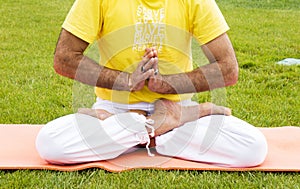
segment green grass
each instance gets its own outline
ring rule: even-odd
[[[85,170],[87,171],[73,172],[64,172],[42,171],[27,171],[4,172],[0,173],[2,180],[1,186],[10,186],[5,188],[71,188],[124,188],[204,188],[208,189],[215,188],[287,188],[299,188],[299,177],[297,173],[277,173],[245,172],[211,172],[189,171],[169,171],[147,170],[139,170],[120,173],[109,173],[96,169]]]
[[[204,101],[210,100],[221,95],[226,102],[221,102],[232,108],[235,115],[257,126],[266,127],[275,127],[287,125],[300,125],[299,113],[300,108],[299,97],[300,85],[299,81],[300,66],[283,66],[275,64],[279,60],[289,57],[300,58],[300,5],[298,0],[283,1],[279,0],[251,0],[218,0],[219,5],[223,12],[231,28],[229,33],[239,61],[240,69],[239,81],[237,85],[219,91],[202,93],[195,96],[195,100]],[[73,98],[79,95],[76,90],[82,86],[54,73],[52,66],[54,49],[61,25],[73,1],[48,0],[44,1],[30,0],[0,0],[0,37],[1,41],[0,52],[0,123],[27,123],[36,124],[45,123],[57,117],[70,113],[83,102],[74,103]],[[177,171],[139,170],[117,173],[111,173],[98,169],[90,169],[76,172],[36,171],[0,171],[0,188],[142,188],[283,188],[300,188],[300,178],[298,173],[237,172]],[[195,57],[201,58],[201,54],[196,54]]]

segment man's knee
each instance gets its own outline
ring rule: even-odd
[[[36,140],[36,148],[41,158],[48,162],[56,164],[62,164],[67,163],[63,160],[66,159],[64,156],[65,153],[62,145],[58,144],[55,140],[56,139],[52,137],[50,133],[51,133],[50,127],[46,125],[46,126],[43,127],[38,134]]]
[[[76,129],[76,120],[80,118],[74,114],[70,114],[53,120],[48,123],[41,129],[36,138],[36,148],[41,158],[48,162],[55,164],[64,164],[73,163],[70,154],[70,147],[75,144],[77,134]]]
[[[124,113],[112,116],[103,121],[88,115],[80,114],[73,114],[61,117],[46,124],[41,130],[36,139],[36,147],[38,152],[42,158],[51,163],[60,164],[66,164],[87,162],[112,159],[118,156],[134,146],[145,142],[145,139],[149,137],[145,126],[146,118],[136,113]]]
[[[224,134],[223,139],[219,146],[222,146],[222,144],[227,144],[227,145],[231,144],[231,147],[228,148],[230,152],[226,155],[233,158],[229,166],[236,167],[250,167],[260,165],[265,160],[267,153],[268,148],[267,146],[267,142],[265,137],[259,129],[248,123],[244,121],[233,116],[226,116],[224,123],[224,131],[223,129]]]
[[[219,128],[215,126],[217,124],[209,124],[213,121],[208,117],[203,118],[197,122],[185,124],[185,125],[159,137],[156,137],[156,148],[157,152],[163,155],[174,156],[195,161],[206,162],[228,167],[248,167],[260,165],[265,160],[267,153],[267,143],[265,137],[258,129],[247,123],[235,118],[226,117],[226,119],[221,119],[223,117],[215,116],[215,122],[219,118],[226,124]]]
[[[253,140],[247,144],[245,144],[244,148],[243,148],[238,152],[237,153],[237,158],[235,163],[234,161],[235,166],[240,167],[248,167],[257,166],[263,163],[267,155],[268,150],[268,146],[265,138],[263,134],[259,132],[258,131],[256,136],[253,136]]]

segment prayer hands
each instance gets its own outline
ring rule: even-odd
[[[130,88],[130,91],[136,91],[140,90],[144,87],[145,83],[146,80],[153,76],[157,73],[158,60],[157,56],[157,52],[155,48],[146,48],[145,51],[145,53],[143,57],[141,62],[138,65],[135,71],[130,75],[128,84]]]
[[[146,63],[142,61],[139,65],[137,69],[137,70],[141,69],[142,73],[148,73],[144,75],[148,81],[148,88],[153,92],[155,92],[165,94],[170,92],[168,91],[174,91],[173,87],[166,82],[163,75],[160,74],[158,67],[158,54],[156,49],[153,47],[151,48],[146,48],[145,51],[146,52],[143,58],[144,59],[145,55],[148,59],[149,57],[151,59],[147,62]],[[138,85],[139,89],[143,88],[144,84],[144,82],[143,81],[143,85]]]

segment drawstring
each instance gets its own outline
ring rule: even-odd
[[[152,154],[149,148],[150,142],[150,137],[147,135],[150,135],[152,137],[154,137],[155,133],[154,132],[155,130],[153,126],[152,125],[154,124],[154,120],[150,119],[146,119],[146,117],[142,115],[137,114],[136,112],[136,115],[140,115],[135,118],[140,122],[146,125],[144,126],[148,128],[150,129],[151,129],[151,130],[150,134],[147,133],[146,142],[147,140],[146,148],[149,156],[154,156],[154,154]],[[145,137],[141,137],[143,138],[142,141],[145,141]]]
[[[153,126],[152,125],[154,124],[154,120],[150,119],[147,119],[145,123],[145,126],[149,128],[150,130],[151,128],[151,131],[150,136],[153,137],[154,137],[155,134],[154,133],[155,130]]]
[[[150,119],[148,119],[147,121],[146,119],[145,126],[151,129],[151,131],[150,136],[153,137],[154,137],[154,130],[155,130],[153,126],[152,125],[154,124],[154,120]],[[150,137],[148,137],[147,140],[146,148],[149,156],[153,157],[154,156],[156,155],[152,154],[149,148],[150,142]]]

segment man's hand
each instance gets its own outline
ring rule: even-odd
[[[144,86],[145,85],[145,81],[155,74],[155,70],[154,68],[157,64],[158,63],[157,52],[155,49],[151,48],[147,48],[146,47],[144,57],[143,55],[142,60],[138,65],[136,69],[129,77],[128,86],[129,84],[130,90],[131,91],[137,91],[141,90]]]
[[[174,91],[174,90],[170,84],[169,86],[169,83],[165,81],[164,76],[159,73],[158,64],[158,54],[156,49],[154,48],[156,47],[152,47],[150,48],[146,48],[145,51],[146,52],[141,63],[138,66],[136,71],[139,73],[138,70],[141,69],[143,73],[144,72],[149,73],[147,74],[148,78],[148,88],[153,92],[155,92],[164,94],[171,93],[167,91]],[[149,58],[151,59],[147,62],[144,61],[145,56],[149,59]],[[143,87],[145,85],[140,85],[140,87]]]

